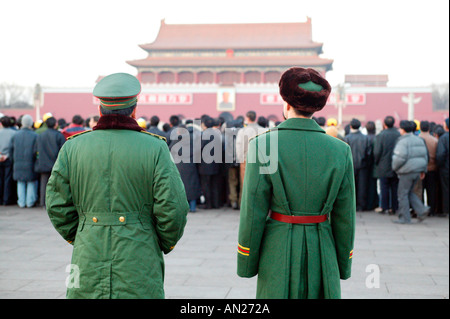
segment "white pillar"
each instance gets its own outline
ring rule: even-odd
[[[408,104],[408,120],[410,121],[414,120],[415,103],[416,104],[417,104],[421,101],[421,97],[416,98],[414,97],[414,93],[409,93],[408,96],[402,96],[402,102]]]

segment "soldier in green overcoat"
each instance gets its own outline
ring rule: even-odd
[[[239,228],[237,272],[240,277],[252,277],[258,274],[256,298],[292,299],[309,298],[340,298],[340,280],[350,278],[355,230],[355,190],[351,150],[347,144],[326,134],[311,117],[313,113],[324,107],[331,90],[329,83],[314,69],[291,68],[282,75],[279,83],[281,96],[285,102],[283,112],[286,120],[276,128],[260,135],[250,141],[244,184]]]
[[[64,239],[74,246],[71,264],[65,271],[70,271],[67,280],[67,298],[164,298],[164,255],[172,250],[183,233],[189,208],[183,185],[164,138],[142,131],[135,119],[137,97],[141,89],[139,81],[133,76],[125,73],[116,73],[103,78],[95,87],[93,93],[100,101],[100,120],[93,130],[73,136],[62,147],[52,171],[46,191],[47,212],[55,228]]]

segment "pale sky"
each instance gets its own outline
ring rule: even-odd
[[[26,86],[33,86],[37,83],[44,87],[92,87],[99,75],[106,75],[117,72],[127,72],[136,76],[136,69],[128,65],[125,61],[145,58],[148,54],[137,45],[154,42],[162,19],[169,24],[202,23],[250,23],[305,22],[308,16],[312,19],[313,41],[324,43],[322,57],[333,59],[333,71],[327,72],[327,78],[333,86],[343,82],[345,74],[389,74],[388,86],[427,86],[433,83],[449,82],[449,0],[323,0],[319,1],[309,0],[229,0],[225,1],[207,0],[37,0],[0,0],[0,83],[6,82]]]

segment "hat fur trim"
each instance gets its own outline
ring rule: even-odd
[[[284,101],[295,108],[309,113],[313,113],[321,110],[325,106],[331,91],[331,87],[327,80],[320,75],[316,70],[310,68],[306,69],[298,67],[293,67],[286,71],[281,77],[279,83],[280,94]],[[311,81],[323,87],[323,89],[319,91],[306,90],[298,85],[304,83]]]

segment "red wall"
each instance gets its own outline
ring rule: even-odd
[[[141,105],[138,101],[137,117],[145,116],[149,118],[154,115],[157,115],[161,121],[168,122],[171,115],[182,115],[186,118],[192,118],[190,119],[200,118],[201,115],[206,114],[214,117],[218,116],[221,112],[214,112],[216,104],[216,94],[212,93],[203,93],[199,94],[193,94],[193,101],[191,105]]]
[[[98,109],[93,103],[93,98],[92,93],[44,93],[44,103],[41,109],[41,115],[50,112],[56,119],[63,118],[68,122],[70,122],[73,116],[78,114],[85,118],[90,117],[88,116],[98,115]]]
[[[359,118],[363,124],[370,120],[383,120],[385,116],[392,115],[398,120],[407,119],[408,113],[408,105],[402,102],[402,96],[409,94],[405,91],[404,93],[365,93],[366,100],[364,105],[347,105],[343,112],[343,124],[347,123],[354,117]],[[99,113],[91,92],[71,93],[48,92],[44,94],[44,99],[40,114],[50,112],[57,118],[65,118],[69,123],[73,115],[78,114],[86,118]],[[221,112],[216,109],[216,93],[192,93],[192,105],[146,105],[138,104],[137,117],[145,116],[149,118],[154,115],[158,115],[163,122],[167,122],[170,116],[174,114],[180,114],[187,118],[198,118],[205,113],[216,118]],[[258,116],[264,116],[275,115],[280,121],[282,118],[282,104],[266,105],[261,105],[259,93],[242,93],[236,92],[235,109],[232,113],[234,117],[245,114],[248,110],[254,110]],[[415,97],[422,97],[421,101],[415,106],[415,119],[435,121],[440,124],[449,115],[447,111],[432,111],[431,92],[415,93]],[[329,104],[321,111],[316,113],[315,116],[333,117],[337,118],[338,111],[333,104]],[[30,114],[34,119],[36,115],[36,110],[18,110],[0,109],[3,114],[18,117],[23,114]]]
[[[402,96],[407,96],[408,92],[402,93],[366,93],[366,105],[347,105],[343,110],[343,122],[348,123],[354,117],[360,119],[363,124],[368,121],[383,120],[386,115],[394,116],[397,121],[408,119],[408,105],[402,101]],[[414,115],[414,119],[434,121],[440,125],[448,115],[448,111],[433,111],[432,98],[431,93],[425,93],[414,93],[415,98],[421,97],[421,101],[415,105]],[[338,112],[334,105],[327,105],[322,111],[315,114],[315,116],[333,117],[337,118]]]

